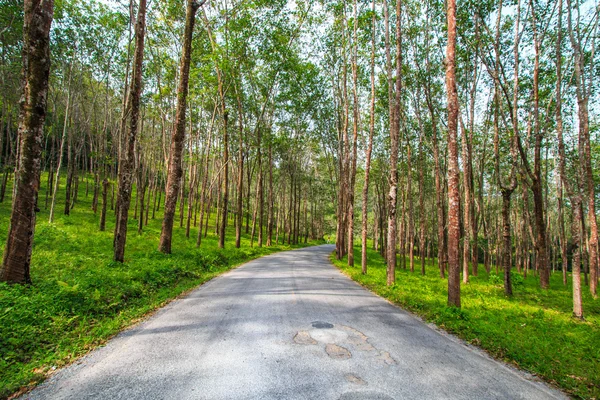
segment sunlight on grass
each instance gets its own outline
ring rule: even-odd
[[[584,398],[600,398],[600,300],[594,300],[584,287],[584,311],[587,319],[583,322],[572,318],[571,286],[563,287],[561,273],[552,274],[551,289],[545,292],[540,289],[537,278],[531,274],[525,279],[515,279],[514,296],[510,298],[504,295],[502,280],[495,279],[493,271],[489,276],[481,265],[479,276],[471,276],[469,284],[461,286],[462,309],[447,307],[447,281],[440,279],[437,267],[426,263],[426,276],[397,268],[396,284],[391,287],[386,286],[386,270],[383,258],[376,251],[368,250],[368,275],[362,275],[359,261],[353,268],[347,266],[346,259],[339,261],[332,254],[331,261],[350,277],[369,289],[471,343],[480,346],[495,357],[509,362],[556,384],[575,397]],[[355,247],[355,260],[360,260],[360,247]]]
[[[267,248],[250,247],[250,237],[244,234],[241,249],[234,249],[234,231],[229,232],[225,250],[219,250],[213,227],[209,227],[208,237],[202,241],[201,249],[196,248],[196,228],[188,240],[185,236],[185,229],[174,226],[173,255],[165,255],[157,251],[161,225],[160,217],[151,220],[140,236],[137,232],[137,220],[130,219],[124,265],[112,262],[112,243],[114,224],[114,212],[108,211],[107,232],[98,231],[100,215],[91,211],[92,188],[85,197],[85,182],[80,182],[78,200],[70,216],[63,215],[64,191],[59,191],[54,224],[48,224],[48,210],[44,209],[45,186],[40,192],[40,209],[32,258],[32,286],[0,284],[0,398],[6,397],[20,388],[43,380],[49,371],[69,363],[145,315],[186,291],[244,262],[267,254],[300,246],[277,245]],[[11,205],[6,201],[0,204],[0,253],[5,244]],[[130,213],[133,217],[134,196]]]

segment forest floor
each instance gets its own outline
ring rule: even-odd
[[[514,297],[504,296],[502,276],[496,275],[495,269],[488,275],[482,265],[477,276],[470,276],[468,284],[461,284],[461,309],[447,307],[447,280],[440,278],[438,268],[426,262],[426,275],[422,277],[420,260],[415,258],[415,273],[398,267],[396,275],[396,284],[390,287],[386,286],[386,266],[383,258],[374,250],[368,250],[368,275],[361,274],[360,257],[360,245],[355,250],[355,267],[348,267],[346,259],[339,261],[332,254],[331,259],[337,267],[366,288],[456,335],[469,343],[480,347],[496,358],[505,361],[530,372],[558,386],[576,398],[600,399],[600,299],[594,300],[589,293],[588,287],[584,286],[583,302],[585,321],[576,320],[572,316],[571,276],[567,286],[563,286],[561,271],[551,274],[551,289],[546,291],[540,290],[537,276],[531,274],[526,278],[513,272]]]
[[[80,182],[77,201],[69,216],[64,216],[64,180],[57,200],[54,223],[48,223],[49,211],[45,206],[46,174],[42,179],[40,195],[31,271],[33,285],[27,286],[0,284],[0,398],[5,398],[22,388],[34,386],[62,366],[67,365],[171,300],[222,273],[250,260],[275,252],[304,246],[279,245],[270,247],[251,247],[249,235],[244,234],[241,249],[234,249],[234,230],[228,232],[226,250],[219,250],[213,224],[209,228],[208,237],[203,239],[200,249],[195,248],[197,229],[193,229],[189,240],[185,236],[185,228],[178,228],[178,219],[174,231],[172,256],[157,252],[163,213],[150,220],[140,236],[137,232],[137,219],[130,218],[125,264],[112,262],[112,243],[114,224],[114,212],[108,211],[106,232],[99,232],[100,204],[97,215],[91,209],[93,195],[92,178],[86,197],[86,182]],[[4,202],[0,204],[0,255],[4,249],[10,216],[10,198],[12,188],[9,184]],[[129,216],[134,216],[134,199]]]

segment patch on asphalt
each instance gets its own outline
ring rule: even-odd
[[[311,324],[314,329],[298,331],[293,339],[295,344],[306,345],[312,345],[325,344],[324,350],[331,359],[338,360],[346,360],[352,358],[352,352],[364,352],[375,358],[376,361],[387,366],[391,366],[397,364],[389,352],[384,350],[378,349],[369,342],[369,338],[364,334],[356,329],[345,325],[336,325],[326,322],[316,321]]]
[[[316,321],[312,323],[312,327],[316,328],[317,329],[331,329],[335,326],[333,324],[326,322],[320,321]]]
[[[349,342],[349,337],[348,333],[338,329],[328,329],[326,330],[312,330],[308,332],[313,339],[321,343],[328,344],[343,344]]]
[[[325,350],[327,354],[328,354],[330,358],[338,360],[344,360],[348,359],[352,357],[352,355],[349,350],[343,347],[339,346],[335,344],[327,344]]]
[[[367,382],[365,381],[361,378],[355,375],[351,374],[346,374],[345,377],[348,382],[353,383],[359,385],[367,385]]]
[[[338,400],[394,400],[394,398],[387,395],[379,392],[369,391],[358,391],[354,392],[348,392],[343,394]]]
[[[295,343],[303,345],[313,345],[317,344],[317,341],[313,339],[307,331],[300,331],[295,335],[294,340]]]
[[[380,351],[379,355],[376,358],[381,361],[387,365],[394,365],[397,363],[396,362],[391,356],[389,352],[385,351]]]

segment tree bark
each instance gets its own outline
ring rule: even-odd
[[[580,179],[584,184],[585,192],[587,196],[588,208],[588,220],[590,233],[588,239],[588,262],[590,275],[589,288],[594,299],[597,295],[598,273],[598,233],[595,200],[595,187],[591,159],[591,152],[588,103],[589,103],[592,81],[591,77],[587,83],[585,71],[585,62],[586,58],[582,51],[581,35],[579,31],[581,28],[578,23],[573,26],[572,5],[570,0],[568,2],[568,29],[571,45],[573,50],[577,101],[578,109],[579,137],[579,156],[581,164],[580,173]],[[579,6],[577,2],[576,8],[579,14]]]
[[[102,206],[100,218],[100,223],[99,230],[101,231],[105,231],[106,222],[107,206],[107,198],[109,182],[107,178],[105,177],[102,184],[103,189],[102,194]]]
[[[243,136],[244,129],[243,122],[242,105],[238,94],[238,110],[239,130],[238,167],[237,190],[237,201],[236,224],[235,228],[236,232],[235,247],[240,249],[241,243],[241,239],[243,219],[243,184],[244,162],[244,154],[243,147],[244,143]]]
[[[362,220],[361,243],[361,259],[362,273],[367,274],[367,245],[368,223],[368,205],[369,183],[372,151],[373,147],[373,139],[375,127],[375,57],[376,35],[376,27],[375,0],[372,3],[372,25],[371,62],[371,71],[370,75],[371,83],[370,114],[369,136],[366,154],[365,171],[365,175],[362,196]]]
[[[193,32],[196,18],[196,13],[201,4],[193,0],[187,0],[186,19],[181,60],[179,76],[179,85],[177,95],[178,100],[177,105],[176,117],[171,141],[165,203],[165,209],[159,246],[159,251],[166,254],[170,254],[172,250],[172,233],[174,221],[175,208],[181,184],[181,179],[183,174],[182,163],[183,148],[185,143],[185,131],[187,104],[187,100],[189,85],[189,72],[190,68]],[[181,196],[181,202],[183,203],[185,197]]]
[[[136,32],[133,74],[129,91],[126,111],[123,116],[123,122],[129,114],[129,130],[122,143],[124,147],[120,161],[118,179],[118,192],[114,241],[114,261],[123,262],[126,242],[128,216],[130,204],[135,156],[135,146],[138,128],[139,112],[142,88],[142,70],[144,51],[146,8],[146,0],[139,0],[138,12],[136,21],[135,32]],[[125,128],[127,124],[123,123],[121,127]]]
[[[23,91],[20,101],[19,131],[20,147],[18,164],[8,237],[4,252],[2,267],[0,271],[0,281],[11,283],[31,283],[30,266],[36,219],[38,193],[40,184],[40,177],[43,130],[46,115],[46,111],[50,65],[50,41],[49,34],[53,16],[54,0],[24,0],[23,43],[23,66],[21,75]]]
[[[67,136],[67,132],[69,120],[69,115],[71,100],[71,91],[72,69],[72,63],[71,63],[69,80],[67,92],[67,101],[65,111],[65,115],[62,134],[60,147],[58,157],[55,180],[54,182],[50,209],[49,222],[52,223],[54,219],[54,211],[56,200],[60,179],[60,171],[62,166],[62,162],[65,144]]]
[[[390,167],[388,201],[388,215],[387,250],[386,254],[387,268],[387,285],[390,286],[395,283],[395,272],[397,260],[396,253],[396,231],[397,225],[396,216],[397,202],[398,168],[399,128],[401,92],[401,69],[402,63],[401,48],[401,0],[396,0],[396,7],[397,18],[396,25],[396,77],[395,98],[392,102],[393,94],[393,85],[391,61],[389,37],[389,13],[387,9],[387,1],[384,2],[386,21],[386,54],[388,66],[388,78],[390,102]]]
[[[456,0],[447,0],[447,15],[448,37],[446,52],[446,83],[448,110],[448,197],[449,201],[448,216],[448,305],[456,307],[461,307],[460,290],[460,262],[459,258],[460,236],[460,204],[459,181],[458,148],[457,140],[458,116],[458,100],[456,82],[456,68],[455,61],[456,39]]]
[[[357,0],[353,1],[353,30],[352,63],[353,95],[353,133],[352,152],[348,154],[351,158],[349,163],[350,175],[348,179],[349,186],[348,189],[348,196],[347,227],[348,231],[347,240],[348,266],[354,266],[354,216],[355,188],[357,164],[357,148],[359,124],[358,75],[357,65],[358,61],[358,32]]]

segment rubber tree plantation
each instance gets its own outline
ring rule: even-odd
[[[7,0],[0,3],[0,303],[0,399],[27,389],[173,298],[252,258],[296,247],[335,242],[331,260],[342,271],[371,290],[504,360],[535,374],[577,398],[600,398],[600,330],[598,208],[600,185],[600,69],[600,5],[590,0],[373,0],[165,0]]]

